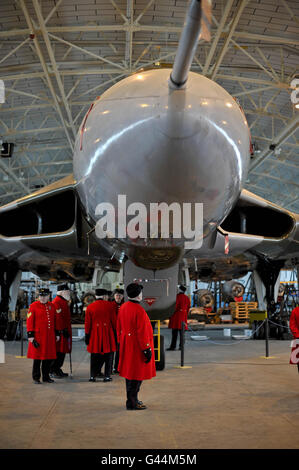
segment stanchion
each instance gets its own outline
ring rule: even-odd
[[[269,325],[268,312],[266,313],[265,324],[265,341],[266,355],[263,357],[262,358],[268,359],[275,358],[274,356],[270,356],[269,353]]]
[[[20,320],[21,324],[21,356],[23,356],[23,319]]]
[[[184,353],[185,335],[185,324],[183,321],[181,324],[180,336],[181,352],[181,365],[179,366],[175,366],[175,368],[184,369],[193,368],[190,366],[184,366]]]
[[[181,352],[181,367],[185,366],[184,365],[184,353],[185,335],[185,324],[183,321],[181,324],[180,336]]]
[[[265,321],[265,336],[266,352],[266,358],[270,357],[269,356],[269,329],[268,314]]]
[[[14,356],[17,358],[25,358],[27,357],[23,355],[23,319],[20,319],[19,322],[21,330],[21,355],[19,356]]]

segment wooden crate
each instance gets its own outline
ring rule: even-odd
[[[249,320],[249,312],[257,308],[257,302],[231,302],[230,305],[232,316],[235,322],[239,323],[244,322],[248,322]]]
[[[258,303],[256,302],[247,302],[248,310],[256,310],[258,305]]]

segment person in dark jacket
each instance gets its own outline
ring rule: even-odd
[[[115,327],[116,343],[117,341],[117,334],[116,329],[117,321],[119,310],[121,306],[124,302],[124,290],[122,289],[115,289],[114,292],[114,296],[113,294],[114,299],[112,303],[114,310],[114,323]],[[118,373],[119,352],[119,345],[117,342],[117,351],[116,349],[114,364],[113,373],[116,374]]]

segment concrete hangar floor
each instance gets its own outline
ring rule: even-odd
[[[72,355],[73,367],[73,379],[69,378],[58,380],[53,384],[34,385],[31,378],[32,360],[15,357],[20,354],[20,342],[5,342],[6,362],[0,365],[1,381],[0,406],[0,449],[243,449],[282,449],[299,448],[299,378],[296,366],[289,365],[290,341],[270,340],[270,359],[265,359],[265,342],[257,340],[235,341],[230,338],[224,338],[222,330],[206,329],[204,333],[212,342],[192,341],[188,332],[186,337],[185,364],[192,368],[180,369],[174,367],[180,365],[180,351],[166,351],[166,366],[164,371],[157,372],[157,377],[143,383],[140,398],[149,408],[142,412],[132,412],[125,409],[125,380],[115,374],[111,383],[104,383],[99,378],[97,383],[89,383],[89,356],[83,341],[75,342]],[[162,327],[166,348],[170,342],[170,330]],[[63,369],[69,373],[68,356]],[[240,330],[235,334],[243,334]]]

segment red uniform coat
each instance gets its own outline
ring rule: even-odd
[[[85,317],[85,333],[90,335],[89,343],[86,350],[91,353],[100,353],[102,354],[116,351],[115,337],[113,327],[113,314],[114,316],[113,308],[110,302],[102,300],[97,300],[87,306]]]
[[[177,294],[175,311],[173,315],[171,317],[169,321],[168,328],[177,329],[181,329],[181,322],[183,321],[185,324],[185,330],[188,329],[187,324],[187,318],[190,307],[190,301],[189,297],[182,293],[178,293],[180,294]]]
[[[35,301],[30,305],[27,316],[27,332],[32,331],[34,332],[34,339],[39,343],[39,347],[36,349],[30,341],[28,347],[27,357],[33,359],[45,360],[52,359],[56,359],[56,337],[55,330],[57,329],[56,320],[56,307],[50,302],[43,304],[39,301]]]
[[[119,354],[119,363],[118,368],[120,376],[130,380],[136,380],[140,381],[150,379],[156,375],[153,338],[153,331],[151,323],[147,314],[141,305],[137,302],[128,301],[123,304],[119,310],[117,322],[117,334],[120,345]],[[152,357],[150,363],[145,363],[145,357],[143,351],[150,347],[152,351]]]
[[[290,362],[290,364],[298,364],[299,360],[299,307],[295,307],[292,312],[290,319],[289,326],[292,332],[294,339],[292,346]]]
[[[70,353],[72,349],[72,336],[71,319],[71,315],[68,303],[68,301],[60,296],[56,296],[52,302],[56,308],[57,316],[57,330],[63,330],[67,329],[70,338],[66,338],[61,331],[60,336],[60,340],[56,344],[57,352],[66,353]]]
[[[113,308],[113,326],[116,331],[117,324],[117,320],[120,307],[123,305],[123,302],[121,303],[120,304],[115,301],[112,301],[111,304]]]

